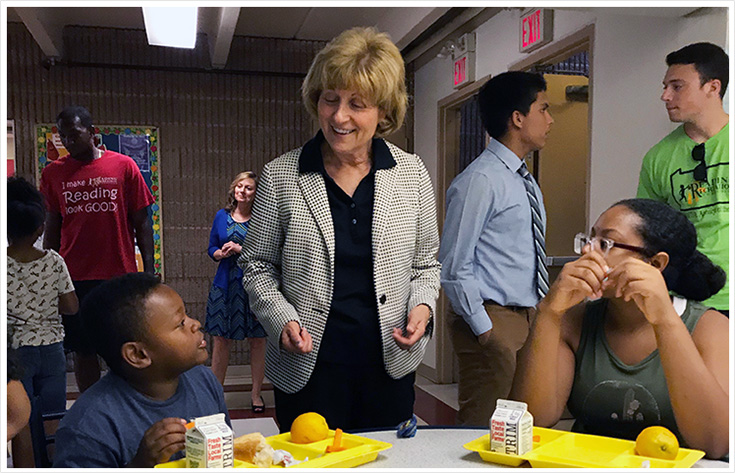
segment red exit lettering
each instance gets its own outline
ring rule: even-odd
[[[462,83],[466,80],[466,56],[465,56],[454,62],[454,86],[458,85]]]
[[[538,10],[527,17],[523,18],[522,23],[522,47],[525,48],[532,45],[540,39],[540,10]]]

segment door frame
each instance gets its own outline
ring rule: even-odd
[[[587,121],[588,131],[588,147],[590,151],[588,155],[586,185],[585,230],[590,228],[590,199],[592,134],[593,88],[593,68],[594,24],[590,24],[577,31],[566,36],[553,44],[541,49],[525,58],[510,65],[508,70],[527,70],[536,65],[543,64],[553,64],[561,61],[570,56],[583,51],[588,51],[589,63],[589,92]]]
[[[457,167],[459,162],[459,130],[460,126],[459,113],[461,106],[475,94],[490,77],[488,75],[438,101],[437,168],[437,215],[440,234],[443,230],[443,225],[445,217],[446,192],[456,174]],[[457,381],[455,368],[456,360],[452,346],[447,317],[449,307],[449,303],[442,289],[437,304],[437,319],[443,322],[435,325],[436,355],[436,368],[433,373],[420,373],[440,384],[452,383]],[[422,365],[427,371],[431,371],[427,366]]]

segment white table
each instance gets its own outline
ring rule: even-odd
[[[254,432],[259,432],[266,437],[277,435],[280,433],[277,425],[272,417],[257,417],[259,418],[237,419],[230,420],[232,424],[233,436],[236,438],[240,436]]]
[[[452,468],[512,468],[507,466],[486,462],[480,458],[478,453],[464,449],[463,445],[489,433],[485,429],[444,428],[429,428],[421,426],[413,438],[403,439],[397,438],[394,430],[386,431],[361,432],[356,434],[365,437],[390,443],[393,447],[379,453],[376,460],[360,466],[362,468],[437,468],[441,469]],[[697,468],[728,468],[731,466],[726,462],[701,459],[692,467]]]

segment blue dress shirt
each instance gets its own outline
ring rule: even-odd
[[[535,285],[535,250],[533,238],[531,210],[523,178],[518,171],[522,163],[518,156],[494,138],[485,150],[461,173],[453,180],[447,192],[446,214],[438,260],[442,263],[441,284],[455,312],[463,317],[477,336],[493,328],[483,306],[484,301],[491,300],[501,305],[531,307],[538,303]],[[546,216],[540,189],[534,179],[535,194],[540,204],[544,229],[546,226]]]

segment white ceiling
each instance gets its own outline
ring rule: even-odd
[[[345,29],[355,26],[375,26],[380,30],[388,33],[399,48],[403,49],[451,9],[449,7],[387,7],[382,4],[378,7],[199,7],[198,32],[207,34],[213,67],[225,67],[233,35],[315,40],[329,40]],[[142,9],[138,7],[102,7],[95,5],[79,7],[8,7],[7,18],[9,22],[23,22],[31,33],[45,54],[50,57],[62,57],[62,29],[67,25],[144,29]],[[605,8],[611,13],[658,16],[684,16],[697,7],[670,8],[629,8]],[[477,13],[481,8],[462,8],[464,17],[468,18]],[[589,7],[572,7],[571,10],[596,10]],[[457,18],[450,23],[455,23],[461,18]]]
[[[248,7],[240,8],[239,17],[235,31],[235,35],[315,40],[328,40],[343,30],[353,26],[377,26],[383,23],[396,23],[408,21],[411,28],[418,23],[418,18],[434,15],[434,19],[449,10],[449,7],[431,8],[409,7]],[[142,10],[140,7],[107,7],[95,6],[94,8],[86,7],[27,7],[23,9],[42,11],[48,22],[57,25],[71,25],[144,29]],[[605,9],[611,13],[646,16],[673,17],[683,16],[697,9],[696,7],[670,7],[664,8],[642,7],[613,7]],[[202,30],[218,8],[214,7],[200,7],[199,32],[206,32]],[[9,7],[7,17],[9,22],[22,22],[17,12],[18,7]],[[564,8],[574,10],[593,10],[589,7]],[[401,38],[393,38],[397,41]]]
[[[229,8],[229,14],[238,15],[233,34],[238,35],[313,40],[329,40],[345,29],[355,26],[376,26],[382,31],[388,32],[399,47],[404,47],[422,31],[411,31],[418,26],[423,30],[449,10],[449,7],[383,7],[255,7]],[[141,7],[96,7],[8,7],[8,22],[25,22],[30,29],[28,17],[32,16],[45,27],[47,35],[53,38],[66,25],[145,29]],[[218,21],[222,7],[199,7],[198,31],[202,33],[211,33]]]
[[[450,7],[383,7],[199,7],[198,32],[206,34],[213,67],[220,68],[225,67],[233,35],[313,40],[329,40],[344,30],[354,26],[376,26],[379,30],[387,32],[401,50],[449,10]],[[48,58],[61,58],[63,49],[62,30],[67,25],[122,28],[144,30],[143,10],[139,7],[95,7],[9,7],[7,17],[9,22],[23,22]]]

